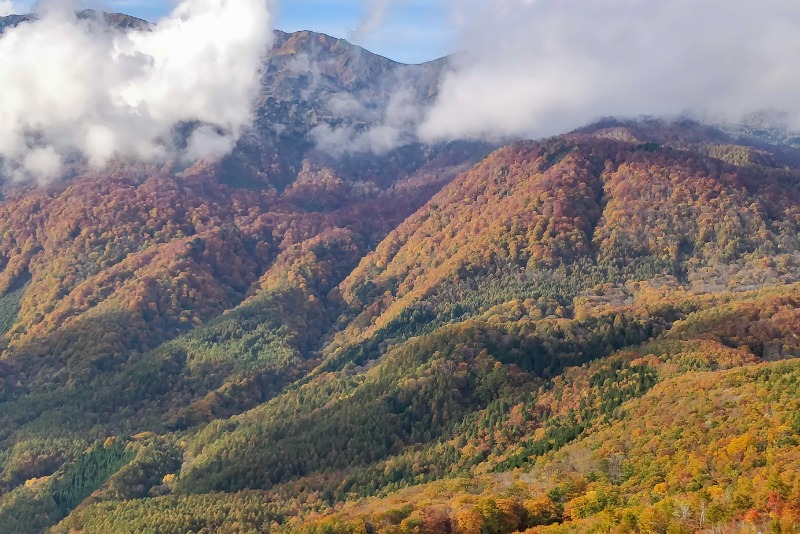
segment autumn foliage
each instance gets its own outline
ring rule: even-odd
[[[180,176],[163,169],[120,170],[31,191],[15,190],[0,204],[0,328],[4,336],[0,372],[0,525],[9,531],[124,532],[476,533],[485,534],[580,532],[795,532],[800,524],[800,339],[800,159],[790,147],[770,148],[692,124],[605,124],[542,142],[510,144],[471,167],[455,154],[414,166],[398,179],[360,179],[308,159],[291,182],[272,188],[239,187],[218,167],[196,167]]]

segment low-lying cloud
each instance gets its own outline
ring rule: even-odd
[[[110,28],[104,21],[75,16],[82,4],[72,1],[52,0],[39,3],[38,19],[6,30],[0,37],[0,79],[4,80],[0,105],[0,156],[5,174],[15,179],[52,180],[62,172],[62,162],[81,153],[92,166],[100,167],[119,156],[159,162],[176,156],[191,159],[220,157],[229,151],[252,120],[254,102],[260,87],[261,69],[272,40],[272,19],[267,0],[182,0],[169,15],[144,31],[124,31]],[[190,123],[199,125],[184,143],[174,138],[177,126]],[[0,11],[13,9],[9,2],[0,0]]]
[[[800,52],[800,4],[795,0],[640,0],[491,0],[453,3],[455,19],[467,22],[462,37],[463,53],[454,58],[453,70],[443,78],[436,103],[427,110],[417,132],[426,141],[495,136],[543,137],[574,129],[605,116],[635,117],[643,115],[662,116],[688,115],[723,121],[738,121],[748,114],[771,110],[787,114],[790,126],[800,127],[800,73],[795,65]]]
[[[422,117],[423,108],[422,100],[417,90],[410,82],[400,84],[391,94],[385,105],[367,108],[354,97],[346,95],[335,95],[328,103],[328,108],[332,113],[362,121],[363,126],[344,125],[336,127],[323,123],[310,131],[318,149],[335,156],[352,153],[370,153],[382,155],[396,148],[416,141],[415,129]]]

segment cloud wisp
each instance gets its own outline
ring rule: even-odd
[[[370,126],[359,128],[349,125],[335,127],[324,123],[311,130],[310,134],[318,149],[337,157],[345,154],[362,153],[371,153],[377,155],[383,155],[398,147],[416,142],[415,129],[420,120],[423,108],[422,99],[412,83],[398,81],[398,87],[392,91],[387,102],[373,109],[367,109],[353,97],[341,96],[333,98],[328,104],[328,109],[334,113],[366,121]]]
[[[364,13],[356,28],[349,34],[349,39],[354,40],[360,40],[373,34],[383,26],[388,16],[388,11],[391,6],[392,0],[366,0],[364,6]]]
[[[55,180],[62,172],[62,162],[79,154],[95,167],[102,167],[115,157],[130,157],[157,162],[176,157],[197,159],[220,157],[229,151],[252,120],[254,102],[260,87],[261,68],[272,41],[272,17],[267,0],[182,0],[170,14],[148,29],[124,31],[109,27],[104,21],[75,16],[83,5],[77,1],[51,0],[39,3],[38,18],[9,29],[0,36],[0,79],[4,80],[0,111],[0,155],[5,175],[15,179]],[[182,124],[200,124],[184,143],[175,139],[175,130]]]

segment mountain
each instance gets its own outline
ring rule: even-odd
[[[392,329],[397,320],[406,327],[409,317],[419,317],[425,327],[478,314],[509,300],[509,296],[539,298],[542,314],[561,307],[568,313],[576,295],[600,283],[618,285],[628,281],[669,275],[699,291],[714,288],[734,290],[756,288],[751,273],[765,257],[793,256],[797,249],[797,179],[794,170],[779,163],[776,156],[752,147],[734,145],[719,132],[713,144],[697,144],[697,132],[651,133],[637,127],[613,127],[578,133],[539,143],[518,144],[499,150],[445,187],[428,204],[398,227],[342,284],[342,294],[352,310],[351,333],[360,330],[363,338]]]
[[[122,162],[41,188],[9,187],[0,205],[0,532],[152,532],[450,533],[574,532],[795,532],[800,524],[800,337],[800,150],[782,139],[688,121],[608,120],[547,140],[518,142],[493,150],[485,143],[420,144],[404,138],[403,112],[434,97],[446,60],[418,66],[398,64],[326,35],[278,33],[264,76],[256,123],[227,159],[185,167]],[[379,126],[389,125],[393,142],[366,152]]]
[[[302,190],[318,187],[314,182],[318,174],[332,173],[346,187],[386,189],[430,164],[438,167],[477,160],[490,150],[489,143],[469,142],[450,142],[430,146],[417,142],[412,134],[412,124],[423,104],[435,97],[440,77],[449,64],[447,58],[420,65],[405,65],[371,53],[344,40],[308,31],[290,34],[275,30],[273,46],[263,67],[262,87],[255,103],[255,120],[228,157],[211,165],[203,165],[200,171],[218,174],[221,182],[231,186],[258,189],[270,188],[282,192],[303,176],[298,188]],[[150,23],[127,15],[85,10],[76,15],[82,19],[95,19],[121,30],[147,30]],[[37,19],[36,15],[14,15],[0,18],[0,31]],[[177,145],[184,144],[197,124],[181,124],[175,131]],[[195,168],[186,169],[179,162],[169,161],[162,170],[175,174],[196,172]],[[89,172],[83,159],[76,156],[70,174],[77,176]]]
[[[346,180],[365,181],[385,187],[431,160],[455,152],[461,159],[463,152],[483,155],[487,150],[485,145],[458,143],[427,148],[409,138],[407,109],[418,109],[436,94],[438,81],[448,61],[442,60],[422,65],[403,65],[370,53],[343,40],[311,32],[288,34],[278,31],[264,75],[255,126],[223,164],[226,171],[244,175],[255,181],[282,189],[292,182],[306,159],[316,165],[329,166]]]

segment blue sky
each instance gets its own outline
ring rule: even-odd
[[[449,46],[452,39],[447,23],[447,14],[441,2],[434,0],[405,0],[390,2],[383,25],[367,36],[352,35],[365,15],[368,0],[284,0],[281,4],[277,27],[289,31],[308,29],[347,38],[372,51],[403,62],[420,62],[436,59],[450,52]]]
[[[304,29],[317,31],[348,39],[372,51],[399,61],[408,62],[422,62],[438,58],[451,52],[452,37],[447,22],[447,14],[442,2],[435,0],[396,0],[387,2],[388,7],[382,26],[367,35],[353,34],[367,13],[369,2],[378,0],[281,0],[279,18],[276,25],[279,30],[294,31]],[[110,8],[150,20],[155,20],[169,11],[174,2],[167,0],[109,0]]]

